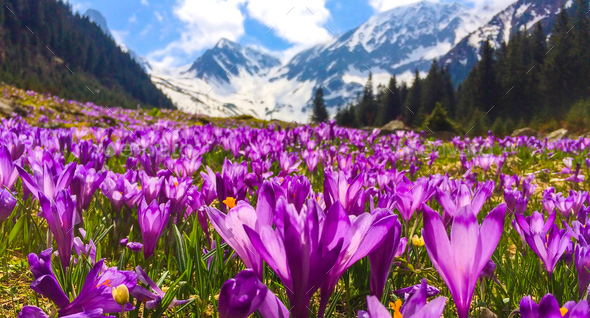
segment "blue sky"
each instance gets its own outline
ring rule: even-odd
[[[105,17],[110,29],[118,43],[123,43],[140,55],[147,57],[151,62],[168,67],[185,65],[192,62],[208,48],[212,47],[222,37],[247,45],[253,45],[259,49],[270,52],[286,60],[302,49],[328,40],[334,36],[330,32],[337,34],[345,32],[363,23],[374,14],[399,6],[418,1],[411,0],[258,0],[70,0],[74,10],[83,13],[90,8],[100,11]],[[513,0],[459,0],[470,6],[486,4],[503,5]],[[447,2],[449,0],[430,0]]]

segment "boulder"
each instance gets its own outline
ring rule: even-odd
[[[403,130],[407,130],[406,126],[405,125],[402,121],[398,120],[393,120],[391,121],[379,129],[382,130],[390,131]]]
[[[495,314],[489,309],[485,307],[478,307],[473,310],[473,314],[474,313],[471,317],[476,318],[495,318],[499,317]]]
[[[511,135],[513,137],[525,136],[532,137],[539,137],[539,133],[531,128],[527,127],[519,129],[518,129],[514,131]]]
[[[379,128],[380,132],[380,136],[392,134],[399,130],[409,130],[411,129],[407,128],[403,122],[399,120],[393,120],[388,123],[383,126],[383,127]]]
[[[562,128],[554,131],[548,134],[546,137],[550,142],[566,137],[568,133],[568,130]]]

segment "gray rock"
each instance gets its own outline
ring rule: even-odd
[[[532,137],[539,137],[539,133],[531,128],[527,127],[519,129],[518,129],[514,131],[511,135],[513,137],[525,136]]]
[[[553,141],[566,137],[568,133],[568,130],[562,128],[554,131],[547,135],[546,137],[550,142]]]
[[[478,307],[473,310],[473,315],[470,317],[477,318],[496,318],[499,317],[495,314],[489,309],[485,307]]]
[[[390,131],[403,130],[407,130],[407,129],[405,125],[402,121],[397,120],[393,120],[391,121],[379,129],[384,130]]]

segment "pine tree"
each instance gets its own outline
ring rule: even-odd
[[[391,121],[396,119],[402,115],[403,107],[399,90],[397,86],[396,80],[395,76],[391,77],[387,88],[383,92],[383,98],[381,99],[379,117],[379,125],[382,126],[386,124]]]
[[[409,126],[415,125],[419,126],[421,124],[422,118],[418,118],[416,115],[420,108],[422,103],[422,80],[420,77],[419,72],[416,68],[415,73],[414,81],[407,94],[406,108],[404,111],[405,115],[404,118],[404,122]]]
[[[566,112],[567,107],[572,104],[575,99],[572,91],[572,87],[576,87],[575,78],[571,77],[571,74],[575,74],[578,65],[576,65],[572,50],[574,46],[572,34],[568,34],[570,27],[569,19],[565,10],[562,10],[558,16],[557,21],[553,29],[548,45],[549,49],[543,66],[542,85],[543,93],[548,108],[548,112],[563,117]]]
[[[326,109],[323,96],[323,90],[320,86],[316,91],[316,92],[313,105],[313,111],[311,121],[315,123],[326,122],[328,121],[329,117],[329,115]]]
[[[490,44],[489,40],[486,40],[482,46],[481,51],[481,59],[477,66],[476,102],[475,105],[485,113],[497,105],[498,103],[499,88],[496,79],[496,74],[494,58],[494,51]],[[490,113],[493,117],[494,113]]]
[[[439,65],[436,59],[432,63],[431,67],[423,83],[422,102],[418,112],[420,117],[424,117],[431,113],[437,103],[442,102],[444,95],[444,79],[439,68]]]
[[[371,73],[365,86],[362,98],[358,107],[358,119],[361,125],[366,126],[370,126],[374,125],[377,114],[377,105],[374,94],[373,90],[372,77]]]
[[[572,54],[576,65],[575,73],[569,75],[576,79],[575,85],[572,89],[577,98],[575,99],[590,97],[589,89],[590,91],[590,19],[587,14],[590,10],[588,0],[576,0],[575,11],[573,22],[573,31],[574,45]]]

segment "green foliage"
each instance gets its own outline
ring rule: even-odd
[[[323,90],[320,86],[316,91],[316,92],[313,105],[313,110],[311,118],[311,121],[315,123],[326,122],[328,121],[329,117],[329,115],[326,109],[323,96]]]
[[[390,80],[388,86],[382,90],[382,94],[380,99],[377,100],[380,102],[379,107],[379,114],[377,122],[378,126],[382,126],[386,124],[391,121],[396,119],[402,115],[404,107],[402,101],[400,92],[398,88],[395,75]]]
[[[172,102],[151,82],[150,78],[128,53],[122,52],[113,39],[105,34],[97,25],[89,21],[87,17],[72,13],[70,5],[66,2],[51,0],[4,0],[0,20],[0,47],[3,51],[0,55],[0,81],[23,88],[85,102],[93,102],[98,105],[117,106],[135,109],[139,105],[151,107],[174,108]],[[10,13],[6,8],[10,8],[14,14]]]
[[[497,117],[494,122],[491,129],[492,133],[496,136],[500,137],[510,133],[510,132],[505,131],[505,127],[503,118]]]
[[[348,127],[353,128],[358,127],[358,123],[356,115],[357,113],[354,105],[350,104],[350,105],[338,111],[335,118],[337,126],[338,125],[344,127]]]
[[[378,109],[373,90],[372,74],[369,74],[368,80],[365,86],[362,98],[357,108],[358,113],[357,116],[358,122],[363,126],[373,126],[376,122]]]
[[[579,133],[583,133],[587,131],[590,126],[590,101],[581,101],[573,105],[566,117],[565,123],[566,127],[570,132]]]
[[[443,108],[441,103],[436,103],[435,107],[431,114],[427,117],[424,123],[424,126],[433,131],[442,132],[456,132],[455,124],[448,118],[447,111]]]

